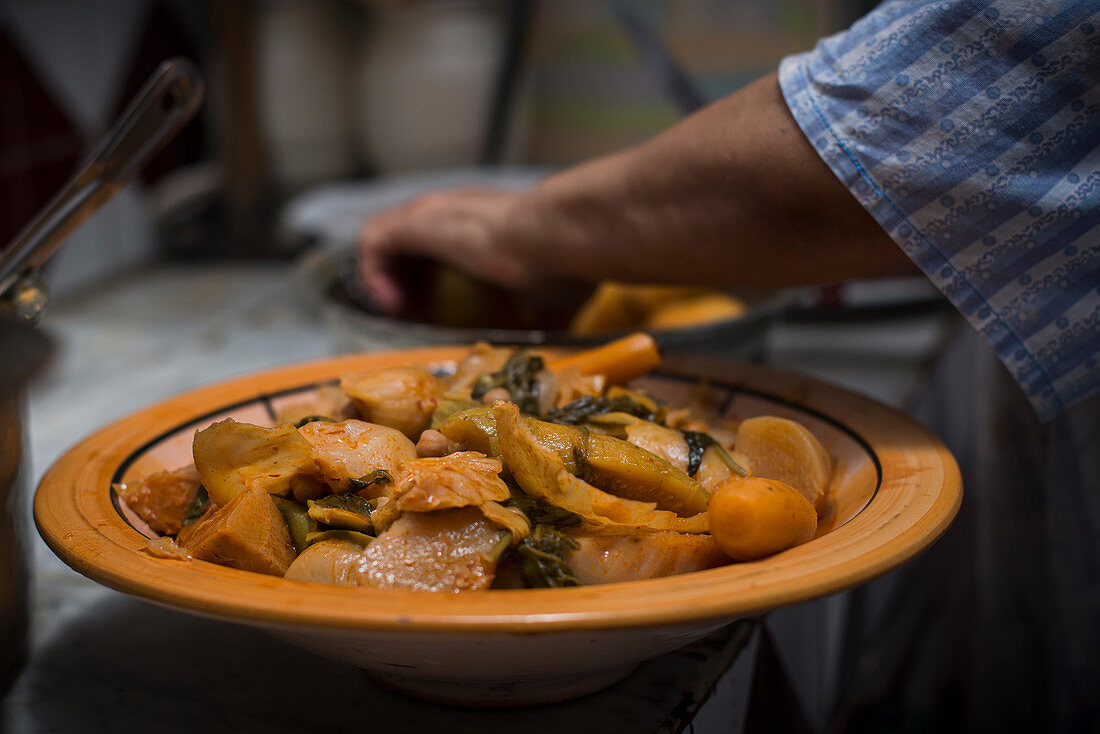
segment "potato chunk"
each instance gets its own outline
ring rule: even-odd
[[[342,540],[324,540],[309,546],[293,561],[283,577],[289,579],[339,585],[355,585],[355,578],[364,548],[358,544]]]
[[[777,479],[793,487],[804,495],[819,514],[823,511],[826,493],[832,475],[832,462],[827,452],[817,439],[807,428],[792,420],[771,416],[762,416],[744,420],[738,428],[735,450],[747,457],[754,476]]]
[[[583,584],[596,584],[656,578],[715,567],[729,562],[710,535],[685,534],[672,532],[654,532],[627,536],[579,536],[575,538],[579,547],[566,551],[564,559],[572,575]]]
[[[136,484],[116,485],[116,490],[127,506],[149,525],[152,530],[163,535],[175,535],[182,529],[190,505],[197,495],[200,484],[199,475],[193,464],[175,470],[158,472],[146,477]]]
[[[267,492],[259,488],[252,488],[241,493],[198,525],[188,538],[185,547],[196,558],[243,570],[282,576],[290,566],[295,556],[293,544],[285,522],[274,501]]]
[[[497,560],[509,541],[509,535],[489,520],[476,508],[464,508],[428,513],[405,513],[364,550],[357,580],[359,585],[395,589],[431,591],[461,591],[487,589],[492,582]]]
[[[290,495],[296,480],[320,473],[311,446],[292,425],[267,428],[227,419],[195,433],[193,452],[195,465],[212,501],[219,506],[225,506],[240,493],[258,487],[271,494]]]
[[[399,430],[414,441],[429,425],[431,417],[442,395],[442,382],[425,370],[412,367],[393,367],[371,372],[359,374],[349,373],[341,377],[340,387],[350,397],[365,420]]]
[[[781,481],[759,477],[729,479],[717,487],[711,498],[709,516],[711,533],[719,547],[731,558],[738,560],[751,560],[775,553],[808,541],[814,537],[817,525],[817,514],[806,498],[795,489]]]

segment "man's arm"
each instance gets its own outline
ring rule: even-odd
[[[909,260],[819,158],[789,114],[774,73],[696,113],[644,145],[563,171],[523,193],[464,192],[429,195],[366,223],[361,234],[361,264],[364,280],[387,309],[398,310],[402,299],[399,282],[391,275],[394,258],[402,254],[426,255],[454,263],[482,277],[516,287],[539,287],[561,279],[778,286],[831,282],[849,278],[915,272]]]

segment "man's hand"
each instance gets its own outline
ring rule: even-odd
[[[789,114],[774,73],[705,108],[644,145],[563,171],[522,193],[468,191],[428,195],[366,223],[361,232],[361,271],[364,282],[387,312],[400,311],[405,296],[395,275],[400,255],[420,255],[450,262],[480,277],[511,287],[532,290],[558,282],[612,279],[638,282],[760,286],[787,286],[834,282],[845,279],[916,272],[911,263],[820,159]]]

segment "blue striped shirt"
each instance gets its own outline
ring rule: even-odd
[[[1044,420],[1100,389],[1100,3],[1096,0],[1039,1],[985,0],[888,0],[843,33],[821,40],[812,51],[784,59],[779,70],[780,87],[796,121],[826,163],[867,210],[993,347]]]

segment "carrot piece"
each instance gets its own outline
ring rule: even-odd
[[[549,361],[547,366],[556,373],[571,367],[578,367],[582,375],[603,374],[609,384],[623,384],[652,370],[660,364],[660,356],[657,345],[651,336],[643,332],[638,332],[601,346]]]

